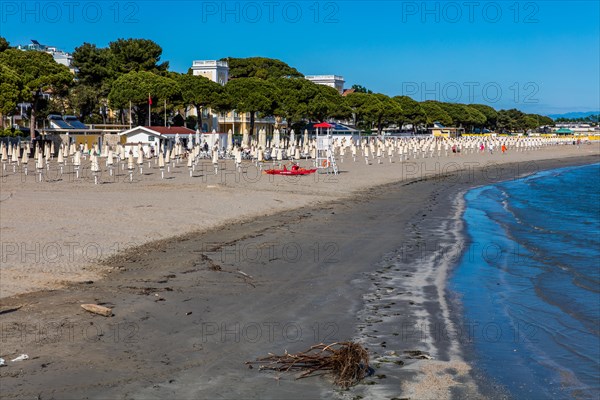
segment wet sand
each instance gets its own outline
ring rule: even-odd
[[[453,331],[452,316],[446,302],[445,278],[460,251],[460,198],[465,189],[492,181],[509,179],[534,170],[534,166],[521,163],[496,166],[493,171],[478,168],[412,179],[362,191],[351,199],[335,199],[315,207],[293,210],[240,223],[232,223],[202,234],[194,233],[153,243],[118,254],[103,265],[108,272],[104,279],[71,284],[63,289],[18,295],[2,300],[2,308],[23,304],[21,310],[1,315],[2,341],[0,356],[8,360],[26,352],[32,359],[0,368],[3,398],[303,398],[460,398],[479,397],[482,392],[462,358],[460,347],[451,335],[435,334],[431,326]],[[295,375],[267,373],[245,367],[244,362],[266,354],[301,351],[315,343],[350,339],[359,340],[369,349],[376,375],[347,392],[338,392],[325,377],[294,380]],[[536,161],[535,170],[598,161],[596,156]],[[81,303],[97,303],[113,307],[114,316],[108,319],[82,311]],[[434,359],[415,360],[403,353],[408,350],[423,351]]]

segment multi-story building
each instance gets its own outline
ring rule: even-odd
[[[211,60],[197,60],[193,62],[192,67],[193,75],[198,75],[203,76],[213,81],[222,85],[225,85],[229,79],[229,66],[227,61]]]
[[[250,128],[250,113],[239,113],[236,111],[232,111],[225,113],[213,113],[210,108],[206,108],[201,111],[202,115],[202,125],[199,129],[205,132],[209,132],[214,129],[219,132],[226,132],[230,130],[235,134],[243,134],[244,131],[249,132]],[[224,86],[229,79],[229,66],[227,61],[213,60],[194,60],[191,67],[193,75],[203,76]],[[263,118],[256,118],[254,126],[256,131],[260,129],[264,129],[271,134],[276,127],[281,129],[288,125],[283,121],[278,121],[273,117],[265,117]],[[187,115],[197,116],[195,110],[191,108],[187,110]]]
[[[38,51],[45,52],[53,56],[54,60],[58,63],[67,66],[71,72],[71,73],[75,74],[77,70],[73,65],[73,58],[71,54],[58,49],[54,47],[41,44],[36,40],[31,40],[32,43],[25,45],[20,45],[16,48],[23,51]]]
[[[329,86],[334,88],[341,94],[343,93],[344,85],[345,81],[343,76],[333,75],[306,75],[305,78],[317,84]]]

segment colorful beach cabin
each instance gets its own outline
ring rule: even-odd
[[[573,135],[573,130],[566,128],[561,128],[557,130],[553,133],[560,135]]]
[[[460,137],[465,132],[464,128],[460,127],[446,127],[442,125],[442,124],[438,122],[434,122],[434,126],[427,129],[430,130],[433,137],[442,137],[446,138],[455,137]]]

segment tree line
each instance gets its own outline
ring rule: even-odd
[[[391,125],[411,125],[415,131],[422,130],[436,122],[449,126],[461,126],[469,132],[488,130],[503,132],[525,131],[553,123],[551,118],[534,114],[527,114],[515,109],[498,111],[489,106],[480,104],[462,104],[431,101],[418,102],[407,96],[392,97],[355,85],[354,92],[342,97],[334,88],[307,81],[299,71],[279,60],[259,57],[245,58],[228,58],[230,80],[223,86],[204,77],[193,75],[191,69],[184,73],[170,71],[168,62],[161,61],[162,48],[153,41],[144,39],[119,39],[102,48],[90,43],[84,43],[73,51],[73,66],[78,70],[74,76],[66,66],[56,63],[51,55],[43,52],[23,51],[11,47],[4,38],[0,38],[0,111],[3,125],[5,117],[18,113],[17,103],[31,103],[27,113],[30,124],[30,132],[33,138],[37,120],[51,113],[75,115],[86,123],[129,123],[131,106],[132,122],[137,125],[163,124],[166,110],[170,124],[202,128],[202,110],[208,108],[216,112],[234,111],[250,114],[250,135],[253,135],[255,118],[267,116],[285,119],[291,128],[304,129],[307,123],[336,119],[351,121],[361,130],[380,132]],[[196,110],[197,118],[183,118],[189,106]],[[148,104],[152,101],[151,115],[148,115]],[[116,114],[109,119],[108,108]]]

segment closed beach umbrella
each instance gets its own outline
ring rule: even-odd
[[[163,155],[162,151],[158,156],[158,162],[159,168],[164,168],[165,166],[165,160],[163,156]]]
[[[1,146],[1,161],[4,162],[8,161],[7,147],[3,144]]]
[[[98,172],[99,170],[99,166],[98,157],[96,152],[93,152],[91,156],[91,171],[94,172]]]
[[[80,152],[76,152],[74,155],[74,160],[73,162],[74,166],[79,167],[81,164],[81,154]]]
[[[227,148],[230,150],[234,149],[233,148],[233,133],[231,129],[228,130],[227,143]]]
[[[109,149],[108,152],[106,162],[106,166],[112,166],[113,164],[113,151]]]
[[[308,130],[306,129],[305,128],[304,133],[303,144],[306,145],[307,145],[309,141],[308,136]]]
[[[250,147],[249,144],[249,136],[247,130],[244,130],[243,133],[242,142],[242,146],[243,148],[247,148]]]
[[[133,170],[134,168],[134,160],[133,153],[134,152],[130,151],[128,157],[128,169]]]
[[[293,129],[290,132],[290,143],[293,145],[297,144],[295,142],[295,133]]]
[[[16,163],[18,162],[19,151],[16,145],[12,150],[11,158],[11,162]]]
[[[26,148],[22,155],[21,162],[22,164],[26,166],[28,162],[29,152]]]
[[[218,164],[218,146],[215,145],[213,148],[212,161],[213,164]]]
[[[41,169],[45,168],[44,167],[43,155],[40,151],[36,160],[36,168]]]
[[[63,152],[61,151],[58,152],[58,156],[57,160],[58,164],[62,164],[64,163]]]
[[[137,160],[137,164],[139,165],[143,164],[144,160],[144,153],[142,149],[139,149],[138,154]]]

